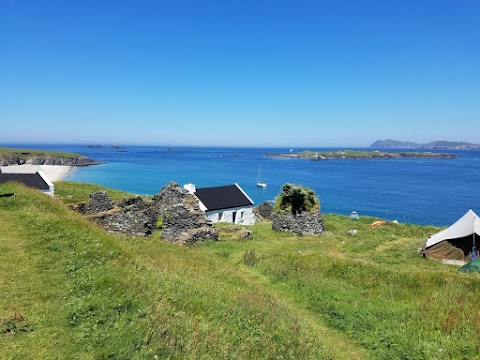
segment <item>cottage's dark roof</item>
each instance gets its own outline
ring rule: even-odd
[[[42,190],[49,190],[49,186],[42,177],[39,173],[31,174],[7,173],[0,173],[0,184],[11,182],[16,182],[21,183],[29,187],[30,187]]]
[[[236,184],[232,185],[206,188],[200,188],[196,190],[195,194],[206,207],[208,211],[218,210],[238,207],[251,206],[253,203]]]

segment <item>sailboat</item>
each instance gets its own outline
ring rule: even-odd
[[[261,181],[260,178],[260,167],[259,167],[257,175],[257,186],[265,189],[267,186],[267,184]]]

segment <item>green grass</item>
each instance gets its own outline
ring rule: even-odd
[[[109,195],[113,200],[118,201],[125,197],[129,197],[134,196],[133,194],[126,192],[105,187],[100,185],[76,182],[66,181],[55,182],[55,195],[60,198],[63,202],[68,204],[88,201],[90,198],[90,194],[91,194],[97,191],[103,190],[107,191]]]
[[[41,150],[26,149],[12,148],[0,147],[0,156],[11,155],[15,155],[22,159],[27,159],[32,157],[43,156],[48,156],[69,157],[84,157],[81,155],[72,153],[55,151]]]
[[[3,185],[0,190],[17,193],[15,197],[0,199],[0,255],[0,285],[2,297],[0,303],[0,318],[9,319],[14,311],[19,312],[28,324],[32,332],[0,333],[0,341],[3,358],[34,359],[44,359],[107,358],[113,355],[118,358],[128,358],[132,350],[142,346],[144,329],[148,328],[148,320],[143,311],[147,306],[145,300],[136,297],[129,287],[134,276],[119,244],[102,230],[95,228],[54,199],[32,190],[24,189],[17,185]]]
[[[16,192],[15,198],[0,198],[0,345],[2,358],[35,359],[183,359],[323,359],[476,359],[480,351],[480,313],[476,294],[480,284],[480,275],[458,273],[457,267],[438,264],[419,257],[417,250],[437,228],[400,224],[367,229],[374,218],[364,218],[356,222],[340,215],[325,215],[327,227],[325,235],[313,236],[273,232],[268,221],[251,226],[252,240],[243,240],[223,224],[219,242],[209,242],[186,247],[160,241],[158,232],[148,238],[115,237],[93,226],[59,200],[16,185],[0,185],[0,193]],[[3,324],[16,324],[17,328],[7,333]],[[357,228],[358,236],[348,237],[347,230]]]
[[[376,153],[372,151],[363,151],[349,150],[327,151],[319,151],[321,152],[307,150],[299,153],[297,154],[301,157],[310,158],[317,156],[322,156],[338,158],[342,158],[342,156],[354,157],[369,156],[375,155]]]

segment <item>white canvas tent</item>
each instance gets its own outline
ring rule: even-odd
[[[426,242],[424,251],[422,252],[424,256],[432,260],[440,261],[444,259],[459,260],[470,260],[471,251],[474,243],[480,242],[480,218],[471,209],[467,213],[456,222],[448,228],[438,233],[431,236]]]

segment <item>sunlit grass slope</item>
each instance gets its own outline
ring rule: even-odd
[[[0,193],[15,192],[15,197],[0,199],[0,358],[37,359],[153,359],[233,359],[309,359],[389,359],[476,358],[480,352],[480,314],[477,295],[480,284],[480,275],[458,273],[457,268],[430,262],[419,257],[417,251],[426,237],[439,229],[409,225],[390,225],[370,230],[371,217],[354,222],[337,215],[326,215],[327,233],[321,236],[303,236],[273,232],[267,222],[250,227],[252,240],[236,240],[232,233],[220,232],[220,242],[187,247],[161,242],[158,233],[149,238],[120,238],[94,227],[79,215],[70,211],[61,201],[12,184],[0,186]],[[358,236],[348,237],[347,230],[358,229]]]
[[[41,156],[48,156],[69,157],[81,157],[81,155],[73,153],[66,152],[52,151],[45,150],[27,149],[12,148],[0,147],[0,156],[7,155],[13,155],[17,156],[22,159],[26,160],[32,157]]]
[[[113,200],[118,201],[125,197],[135,196],[134,195],[123,191],[108,188],[100,185],[76,182],[66,181],[59,181],[55,183],[55,192],[56,196],[60,198],[64,203],[73,203],[84,202],[89,200],[92,193],[103,190],[108,192],[108,194]]]
[[[151,359],[156,355],[161,358],[273,358],[285,355],[290,358],[321,358],[328,355],[320,339],[309,324],[290,310],[283,300],[265,290],[243,273],[243,264],[226,261],[208,246],[188,248],[160,242],[156,238],[144,239],[118,238],[92,226],[79,215],[70,211],[56,199],[16,185],[2,185],[0,193],[14,192],[17,196],[0,199],[0,292],[2,296],[0,303],[0,347],[4,358],[34,359],[79,358]]]

